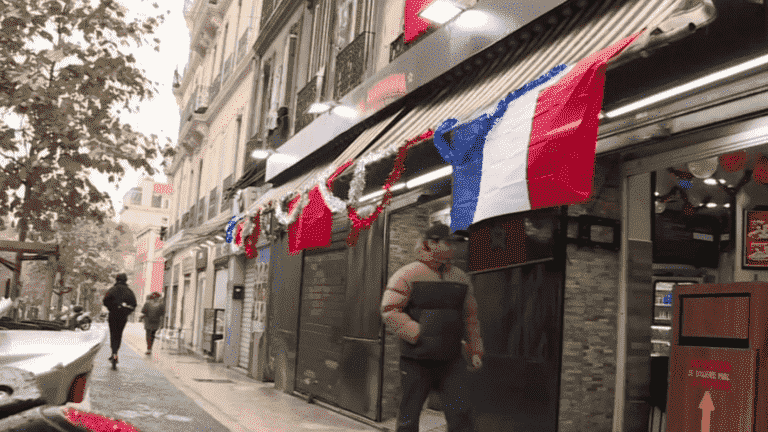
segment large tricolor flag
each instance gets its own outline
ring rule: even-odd
[[[500,102],[494,112],[460,125],[456,119],[446,120],[436,129],[434,143],[444,160],[453,165],[454,186],[451,219],[451,230],[466,230],[471,224],[500,215],[585,201],[590,197],[594,171],[595,151],[599,121],[598,116],[602,105],[606,63],[638,37],[639,33],[622,40],[582,60],[573,66],[560,65],[512,93]],[[444,134],[453,131],[453,136],[450,144],[445,138]]]

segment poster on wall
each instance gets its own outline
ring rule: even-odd
[[[759,210],[745,210],[744,215],[744,242],[742,267],[753,269],[764,269],[768,268],[768,209],[761,209]]]

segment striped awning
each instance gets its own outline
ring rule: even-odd
[[[484,60],[476,59],[474,65],[459,65],[465,75],[456,82],[447,85],[417,106],[398,121],[397,126],[383,135],[364,153],[369,154],[416,137],[430,129],[435,129],[446,119],[455,118],[462,122],[466,122],[495,107],[500,99],[559,64],[572,64],[604,48],[617,41],[647,28],[651,28],[685,8],[686,0],[638,0],[632,1],[613,0],[588,3],[586,7],[572,11],[571,16],[551,15],[547,26],[534,26],[530,32],[526,30],[516,33],[500,46],[489,48]]]
[[[395,113],[380,121],[367,129],[344,150],[340,156],[334,161],[333,166],[337,167],[342,165],[348,160],[357,158],[362,153],[383,133],[394,124],[399,115],[403,112],[402,108]]]

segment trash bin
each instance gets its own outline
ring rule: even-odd
[[[734,283],[730,284],[704,284],[674,287],[672,339],[670,364],[671,374],[668,397],[667,428],[668,432],[731,431],[768,431],[768,358],[766,354],[766,317],[768,313],[768,283]]]

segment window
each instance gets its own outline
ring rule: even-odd
[[[161,207],[163,200],[161,195],[159,194],[153,194],[152,199],[152,207],[155,208],[161,208]]]

